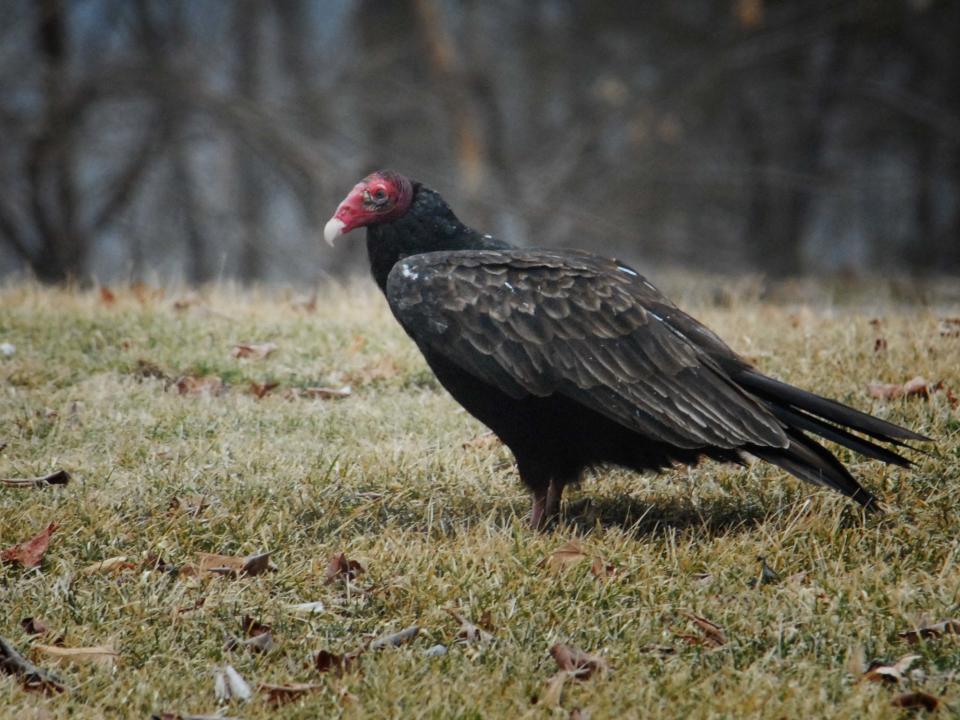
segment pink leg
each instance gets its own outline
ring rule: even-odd
[[[546,488],[535,490],[531,516],[531,527],[536,530],[543,530],[546,526],[558,513],[563,486],[551,480]]]

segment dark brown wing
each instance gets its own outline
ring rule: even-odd
[[[438,353],[470,373],[514,397],[560,393],[649,438],[684,448],[757,446],[784,447],[789,443],[780,421],[766,408],[736,385],[698,343],[659,317],[654,307],[673,307],[635,271],[614,261],[579,252],[506,250],[426,253],[403,259],[391,270],[386,295],[396,317],[421,348]],[[714,341],[725,348],[717,337],[697,324]]]

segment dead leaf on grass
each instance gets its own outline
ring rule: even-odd
[[[314,655],[314,666],[317,671],[321,673],[332,673],[338,676],[338,677],[353,670],[356,664],[357,659],[362,655],[366,648],[365,647],[343,654],[338,654],[325,650],[321,650]]]
[[[868,384],[868,392],[871,397],[886,400],[890,400],[905,397],[929,397],[932,390],[937,388],[931,386],[930,382],[919,375],[901,384],[876,382]]]
[[[49,631],[45,624],[39,618],[27,617],[20,620],[20,625],[24,632],[29,635],[41,635],[45,634]]]
[[[460,623],[460,628],[457,634],[457,638],[466,643],[477,642],[486,643],[495,641],[495,636],[491,633],[474,624],[453,608],[444,608],[444,611]]]
[[[126,570],[136,569],[138,565],[129,561],[128,556],[123,555],[110,558],[96,562],[86,567],[80,571],[80,575],[106,574],[120,572]]]
[[[384,635],[372,641],[369,645],[370,650],[376,650],[388,647],[397,647],[410,641],[416,637],[420,630],[419,626],[413,625],[397,632]]]
[[[710,648],[717,648],[722,646],[728,642],[722,627],[706,618],[687,613],[682,613],[682,615],[692,622],[700,631],[701,635],[692,635],[673,632],[676,636],[691,645],[699,645]]]
[[[572,540],[566,543],[552,552],[548,557],[541,561],[540,565],[550,570],[557,570],[569,567],[577,564],[588,559],[589,555],[579,542]]]
[[[182,376],[175,381],[174,385],[179,395],[206,395],[214,397],[219,396],[225,391],[225,386],[223,381],[219,376],[213,375],[201,376],[203,377],[189,376]]]
[[[242,343],[235,345],[230,354],[233,358],[242,359],[250,359],[261,360],[266,358],[278,349],[278,344],[271,342],[264,343]]]
[[[560,670],[572,673],[577,680],[586,680],[595,673],[605,674],[609,669],[609,662],[600,655],[587,653],[576,647],[560,643],[557,643],[550,648],[550,653]]]
[[[463,442],[462,447],[466,449],[488,450],[502,445],[500,439],[492,432],[488,431],[480,434],[470,440]]]
[[[950,317],[948,318],[941,318],[939,324],[939,332],[941,337],[960,337],[960,317]]]
[[[873,682],[881,682],[891,684],[896,683],[904,679],[906,673],[915,662],[922,657],[919,655],[906,655],[894,663],[890,664],[886,664],[879,661],[872,662],[866,672],[862,675],[861,680]]]
[[[280,386],[278,382],[267,382],[263,383],[251,382],[249,386],[250,391],[257,399],[261,399],[273,390]]]
[[[917,643],[921,639],[927,639],[938,638],[944,635],[960,635],[960,620],[956,619],[949,619],[934,624],[925,626],[912,630],[899,633],[899,637],[904,639],[911,643]]]
[[[70,648],[53,645],[45,645],[37,644],[33,646],[33,650],[56,662],[67,663],[92,663],[111,668],[119,655],[114,649],[108,646],[75,647]]]
[[[293,684],[276,685],[272,684],[260,684],[258,688],[258,692],[267,696],[267,702],[274,707],[279,707],[296,699],[306,694],[314,692],[323,688],[323,684],[303,683],[297,683]]]
[[[243,557],[222,555],[210,553],[198,553],[196,565],[187,565],[180,569],[180,574],[187,576],[208,573],[231,577],[238,577],[242,575],[255,576],[274,569],[269,560],[271,552]]]
[[[325,582],[329,584],[339,579],[354,580],[361,574],[365,572],[364,567],[357,561],[348,559],[345,554],[341,552],[332,555],[327,565],[325,572]]]
[[[233,700],[248,701],[252,696],[252,690],[250,686],[236,670],[230,665],[225,665],[222,670],[215,673],[214,692],[218,701],[225,702]]]
[[[17,677],[25,690],[48,693],[65,691],[65,687],[57,676],[35,665],[20,654],[8,641],[0,636],[0,672]]]
[[[159,366],[152,362],[143,358],[137,359],[137,368],[134,373],[138,378],[153,378],[165,381],[168,381],[170,378]]]
[[[291,612],[299,614],[311,614],[325,612],[325,604],[321,601],[313,601],[309,602],[290,604],[286,605],[286,609]]]
[[[99,297],[102,303],[108,306],[113,305],[116,301],[116,295],[108,286],[101,286],[99,289]]]
[[[0,554],[0,561],[20,564],[25,568],[31,568],[39,565],[49,545],[50,536],[58,527],[56,523],[50,523],[47,528],[29,540],[4,550]]]
[[[195,517],[202,513],[210,504],[210,500],[205,495],[195,494],[196,495],[174,496],[169,503],[168,508],[173,514],[178,513],[186,514]]]
[[[886,351],[888,347],[888,342],[885,338],[881,337],[876,337],[874,344],[874,352],[878,353]]]
[[[596,579],[601,580],[615,577],[619,572],[617,567],[600,556],[595,556],[591,565],[591,573]]]
[[[942,702],[942,700],[928,693],[920,691],[898,694],[891,701],[892,706],[905,709],[921,709],[932,712],[936,710]]]
[[[321,387],[317,386],[297,389],[292,388],[285,393],[284,396],[293,399],[299,397],[304,397],[310,399],[340,399],[348,397],[352,394],[352,389],[349,385],[338,388],[330,387]]]
[[[62,469],[46,476],[31,478],[11,478],[0,480],[0,484],[10,487],[33,487],[38,488],[53,485],[64,485],[68,484],[70,477],[69,473]]]

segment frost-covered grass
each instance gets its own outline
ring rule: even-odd
[[[766,371],[937,437],[937,448],[909,472],[841,454],[865,484],[887,502],[887,515],[864,520],[846,500],[759,464],[747,469],[709,464],[654,477],[608,471],[568,493],[563,522],[541,536],[526,529],[529,502],[502,447],[477,439],[484,431],[438,388],[416,351],[367,283],[322,291],[312,312],[287,293],[211,288],[199,296],[142,297],[122,288],[108,305],[97,292],[56,291],[19,283],[0,290],[0,340],[17,348],[0,362],[0,478],[42,475],[62,466],[74,476],[66,487],[0,488],[0,549],[29,538],[54,521],[59,525],[39,569],[0,565],[0,635],[63,679],[69,691],[51,696],[24,693],[16,679],[0,675],[0,716],[23,718],[148,717],[152,712],[215,713],[214,672],[228,662],[255,688],[260,683],[319,682],[320,689],[277,710],[258,697],[220,709],[238,717],[563,717],[579,706],[594,717],[897,717],[890,698],[905,689],[922,689],[960,704],[960,645],[950,636],[909,647],[897,634],[920,623],[960,616],[957,490],[960,485],[960,413],[941,391],[928,400],[874,401],[865,392],[869,381],[902,382],[917,374],[960,390],[960,337],[940,337],[939,317],[960,315],[960,307],[904,307],[862,296],[857,305],[773,306],[737,291],[710,305],[711,294],[679,280],[674,296]],[[270,550],[277,571],[251,578],[201,577],[140,569],[150,554],[178,567],[195,562],[199,551],[241,556]],[[560,707],[545,708],[547,682],[556,669],[547,649],[561,641],[608,657],[610,673],[565,685]],[[395,649],[367,652],[343,678],[316,672],[308,659],[321,648],[340,653],[414,623],[423,627],[415,641]],[[120,654],[113,668],[86,663],[58,667],[30,646],[63,633],[66,647],[108,645]],[[851,672],[862,660],[892,659],[918,652],[917,674],[898,689],[861,682]],[[572,538],[617,569],[613,577],[596,579],[587,561],[558,570],[542,565],[543,558]],[[225,635],[239,635],[245,614],[271,625],[276,647],[266,654],[224,649]],[[496,643],[458,644],[451,606],[475,621],[488,615]],[[341,550],[367,568],[347,592],[342,583],[324,583],[327,560]],[[222,396],[179,394],[172,383],[177,377],[217,375],[229,385]],[[682,639],[699,633],[684,612],[706,617],[723,627],[728,643],[714,650]],[[337,401],[291,395],[288,389],[351,384],[353,394]],[[265,360],[232,358],[235,343],[271,341],[279,348]],[[94,562],[121,555],[136,567],[112,573],[82,571]],[[41,618],[52,634],[31,639],[19,624],[25,616]],[[756,586],[760,555],[785,579]],[[327,610],[312,616],[296,615],[288,605],[319,599]],[[201,494],[209,505],[196,514],[170,508],[177,496],[188,506]],[[268,380],[280,386],[259,400],[247,388]],[[445,656],[429,658],[423,651],[437,643],[449,647]]]

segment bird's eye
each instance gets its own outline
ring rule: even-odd
[[[386,193],[383,188],[378,188],[373,194],[373,198],[378,201],[383,201],[386,197]]]

